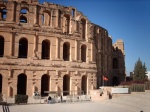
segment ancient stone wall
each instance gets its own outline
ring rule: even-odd
[[[108,35],[107,30],[101,27],[90,22],[86,16],[85,16],[74,7],[67,7],[56,4],[44,2],[45,3],[41,4],[36,0],[11,0],[5,1],[1,0],[0,3],[0,70],[0,92],[5,95],[9,97],[13,97],[17,94],[26,94],[32,97],[33,91],[38,91],[42,96],[46,95],[44,91],[56,91],[60,94],[66,95],[69,94],[82,94],[80,93],[88,94],[90,90],[98,88],[102,83],[102,76],[104,75],[108,77],[112,76],[113,71],[112,68],[112,62],[113,52],[112,39]],[[105,82],[106,85],[111,85],[112,83],[110,79],[109,82]],[[63,91],[70,91],[67,93],[63,93]]]

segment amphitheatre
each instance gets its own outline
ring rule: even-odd
[[[84,14],[74,7],[55,4],[49,2],[39,3],[38,0],[0,0],[0,112],[5,112],[1,105],[1,98],[8,104],[10,112],[50,112],[48,111],[57,112],[94,112],[98,111],[105,112],[149,112],[150,99],[149,90],[145,90],[141,92],[133,92],[130,94],[112,94],[112,98],[109,97],[112,87],[117,86],[126,79],[125,66],[125,57],[124,44],[123,40],[119,39],[114,43],[112,43],[112,38],[106,29],[90,21]],[[16,101],[16,96],[20,96],[18,95],[28,96],[27,102],[20,102],[23,104],[14,104]],[[49,95],[51,95],[54,104],[47,104],[46,100]],[[103,93],[101,96],[99,87],[103,87],[104,85]],[[64,98],[62,102],[58,101],[60,97]]]
[[[47,98],[50,93],[53,98],[63,96],[63,98],[68,97],[78,98],[80,95],[84,95],[87,99],[91,100],[91,95],[90,91],[97,91],[100,86],[115,86],[119,85],[121,81],[124,81],[126,76],[125,71],[125,57],[124,44],[123,40],[119,39],[114,43],[112,43],[112,38],[109,34],[107,30],[101,26],[95,24],[90,21],[84,14],[74,7],[60,5],[47,2],[39,3],[38,0],[0,0],[0,93],[2,94],[3,100],[9,103],[15,103],[15,95],[24,95],[28,96],[28,103],[35,103],[36,99],[34,96],[36,92],[40,97],[40,101],[44,103],[44,98]]]

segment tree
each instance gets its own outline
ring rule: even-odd
[[[136,61],[134,69],[133,80],[140,81],[145,80],[149,79],[148,78],[146,74],[147,72],[145,71],[147,71],[145,63],[143,65],[142,62],[140,59],[140,57],[137,62]]]

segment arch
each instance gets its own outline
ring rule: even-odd
[[[51,15],[50,11],[46,10],[44,12],[43,10],[42,20],[42,24],[46,26],[50,26],[51,20]]]
[[[26,16],[21,15],[20,18],[20,23],[27,23],[27,19]]]
[[[118,69],[118,59],[117,58],[113,58],[113,69]]]
[[[41,79],[41,96],[48,96],[48,93],[44,93],[44,91],[49,91],[50,77],[49,75],[45,74],[44,74]]]
[[[86,93],[87,95],[87,76],[85,75],[82,76],[81,85],[81,89],[85,95]]]
[[[7,12],[7,10],[5,9],[2,10],[2,15],[1,15],[3,20],[6,20]]]
[[[114,76],[113,79],[113,86],[118,86],[119,84],[119,80],[117,76]]]
[[[6,20],[7,10],[5,5],[4,4],[0,4],[0,16],[1,14],[0,20]]]
[[[2,75],[0,73],[0,93],[2,93],[2,83],[3,79],[2,81]]]
[[[20,11],[21,14],[27,14],[28,12],[28,8],[24,7],[22,7]]]
[[[4,53],[4,39],[1,35],[0,37],[0,57],[3,57]]]
[[[86,25],[86,21],[83,17],[81,20],[81,33],[82,39],[85,39],[85,35]]]
[[[27,2],[25,1],[21,1],[21,3],[23,3],[27,4]]]
[[[61,11],[59,9],[58,14],[58,27],[61,28]]]
[[[87,49],[86,45],[82,45],[81,48],[81,60],[82,62],[86,62],[86,49]]]
[[[70,43],[69,42],[65,42],[63,45],[63,57],[64,61],[69,61],[70,59]]]
[[[64,32],[64,33],[69,34],[70,21],[70,15],[65,14],[64,17],[64,29],[65,27]]]
[[[68,75],[64,75],[63,80],[63,94],[64,96],[69,95],[70,87],[70,76]]]
[[[80,22],[78,21],[76,21],[76,31],[79,32],[80,28]]]
[[[21,38],[19,41],[19,53],[18,57],[21,58],[27,58],[28,50],[28,40],[25,38]]]
[[[50,41],[48,40],[43,40],[42,43],[42,59],[50,59]]]
[[[43,13],[41,19],[42,17],[42,25],[44,25],[44,15]]]
[[[24,74],[20,74],[18,75],[17,86],[17,95],[20,95],[18,94],[22,95],[26,95],[26,91],[27,81],[27,76]]]

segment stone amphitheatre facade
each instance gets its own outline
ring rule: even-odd
[[[78,11],[76,8],[63,6],[56,4],[44,2],[45,3],[41,4],[36,0],[0,0],[0,93],[8,97],[13,97],[18,94],[25,94],[32,97],[34,91],[38,91],[42,96],[46,95],[44,91],[57,91],[61,94],[65,95],[74,93],[75,94],[89,94],[89,90],[95,89],[103,85],[117,85],[125,79],[124,44],[122,40],[118,40],[115,44],[112,44],[112,38],[108,36],[108,31],[100,26],[97,25],[89,21],[87,17],[83,13]],[[108,81],[103,81],[102,76],[108,77]]]

